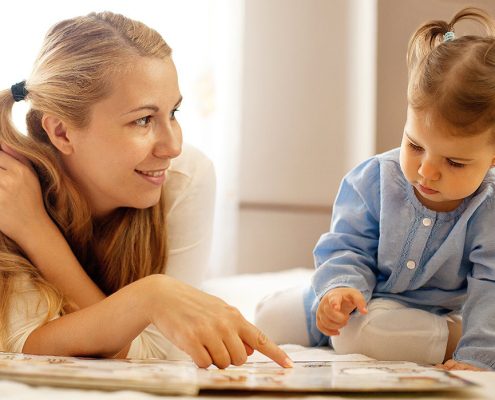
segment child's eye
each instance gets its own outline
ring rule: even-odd
[[[134,121],[134,123],[138,126],[142,127],[146,127],[151,121],[151,116],[146,116],[141,118],[140,118]]]
[[[409,142],[409,147],[414,151],[418,152],[423,151],[423,148],[411,142]]]
[[[447,159],[447,163],[451,166],[455,168],[461,168],[465,167],[465,164],[460,163],[452,161],[451,159]]]

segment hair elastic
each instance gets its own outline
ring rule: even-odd
[[[28,92],[25,86],[26,81],[24,80],[22,81],[17,83],[11,86],[11,90],[14,101],[17,102],[23,100],[24,100],[28,93]]]
[[[452,31],[448,31],[443,35],[444,39],[444,42],[448,42],[454,40],[455,38],[455,33]]]

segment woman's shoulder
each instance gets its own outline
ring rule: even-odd
[[[201,151],[195,147],[189,144],[184,144],[182,152],[178,157],[172,160],[168,173],[170,175],[179,175],[183,177],[184,181],[188,181],[193,179],[198,175],[209,171],[213,171],[213,165],[210,159]]]
[[[200,150],[189,144],[184,144],[182,152],[177,158],[173,159],[167,173],[166,189],[169,194],[183,191],[188,187],[195,184],[214,184],[214,167],[212,161]]]
[[[212,192],[214,196],[216,183],[214,167],[212,161],[201,151],[193,146],[188,144],[184,144],[182,153],[176,158],[172,162],[167,172],[167,178],[164,187],[165,195],[167,199],[167,212],[169,212],[185,198],[190,197],[196,198],[200,201],[204,201],[205,196],[210,197]]]

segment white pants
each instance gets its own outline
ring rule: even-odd
[[[393,300],[379,298],[369,301],[367,315],[353,314],[345,327],[340,330],[340,335],[331,337],[331,342],[337,354],[349,354],[356,353],[380,360],[399,360],[430,364],[443,363],[449,334],[447,322],[450,317],[436,315],[426,311],[406,306]],[[263,299],[257,306],[255,318],[255,324],[269,337],[277,343],[293,343],[307,346],[310,344],[303,301],[304,288],[293,288],[288,290],[275,293]]]

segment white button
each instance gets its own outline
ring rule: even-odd
[[[423,225],[426,226],[430,226],[432,224],[432,220],[429,218],[424,218],[422,221]]]
[[[412,270],[413,269],[417,266],[416,265],[415,261],[411,260],[407,261],[407,265],[406,263],[407,268]]]

